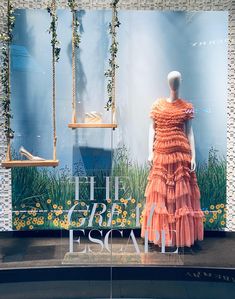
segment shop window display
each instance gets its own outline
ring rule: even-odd
[[[226,125],[227,65],[227,12],[185,12],[118,10],[118,20],[112,10],[91,10],[75,9],[70,1],[70,8],[56,10],[58,18],[56,30],[60,51],[60,59],[56,65],[56,104],[57,144],[59,164],[57,169],[25,168],[12,168],[12,226],[15,231],[68,230],[67,249],[64,253],[63,264],[81,263],[81,253],[86,254],[83,263],[93,262],[98,264],[97,252],[101,263],[109,262],[143,264],[184,264],[184,258],[173,248],[164,248],[172,245],[168,241],[162,246],[162,232],[170,222],[168,218],[172,215],[172,223],[176,223],[184,216],[184,224],[176,230],[177,247],[191,247],[195,240],[203,240],[203,230],[224,230],[226,226]],[[50,24],[50,16],[46,10],[15,9],[15,26],[12,32],[11,55],[11,100],[13,117],[11,121],[15,136],[12,146],[13,158],[17,160],[19,149],[27,157],[47,157],[51,155],[50,143],[53,132],[51,125],[51,88],[54,84],[51,75],[51,38],[47,31]],[[189,145],[184,144],[188,151],[182,163],[185,171],[184,176],[191,179],[193,187],[189,187],[187,179],[183,180],[177,197],[169,194],[169,200],[178,201],[183,192],[194,194],[195,202],[188,200],[178,208],[186,215],[178,215],[177,209],[167,206],[167,219],[159,221],[161,225],[154,219],[156,231],[149,241],[160,246],[151,246],[145,238],[146,214],[145,204],[151,196],[151,192],[160,182],[154,182],[154,186],[146,188],[150,171],[148,160],[149,111],[153,107],[151,114],[153,118],[161,111],[173,106],[177,115],[179,106],[185,104],[185,118],[194,118],[193,124],[195,137],[196,167],[189,156]],[[166,77],[173,70],[179,71],[182,76],[180,95],[171,102],[166,99],[169,92]],[[115,106],[113,106],[113,84],[106,75],[111,63],[115,70]],[[114,41],[110,29],[110,20],[118,21]],[[176,192],[176,184],[173,178],[169,192]],[[158,97],[164,97],[156,105],[152,106]],[[70,125],[72,116],[72,124],[83,124],[78,128]],[[106,124],[113,125],[104,130],[100,127]],[[119,51],[113,54],[112,49],[117,46]],[[141,227],[144,240],[139,237]],[[172,254],[163,256],[166,250]],[[173,236],[176,228],[172,225]],[[222,122],[218,126],[218,116]],[[215,68],[221,71],[214,74]],[[194,220],[188,219],[194,214]],[[111,67],[111,80],[113,75]]]

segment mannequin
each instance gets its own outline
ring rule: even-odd
[[[194,109],[191,103],[179,98],[179,90],[181,82],[181,74],[177,71],[173,71],[168,74],[168,85],[170,90],[170,94],[168,98],[161,98],[154,102],[150,114],[152,121],[149,130],[149,152],[148,161],[151,166],[145,191],[146,203],[143,212],[143,221],[141,229],[141,234],[142,238],[148,239],[149,242],[161,247],[165,246],[189,247],[193,245],[195,241],[203,239],[203,223],[202,218],[204,215],[200,206],[200,191],[198,185],[195,171],[196,167],[195,156],[195,145],[194,136],[191,119],[194,117]]]
[[[171,71],[168,75],[168,84],[170,89],[170,93],[169,97],[167,101],[172,103],[173,102],[179,98],[179,90],[181,82],[182,81],[180,72],[176,71]],[[195,144],[194,133],[193,131],[192,122],[189,118],[185,123],[185,132],[189,141],[192,155],[191,162],[191,171],[194,171],[196,168],[196,163]],[[153,159],[153,145],[155,132],[154,127],[154,122],[152,119],[152,122],[149,127],[149,154],[148,161],[150,165],[152,165]]]

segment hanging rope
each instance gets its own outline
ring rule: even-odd
[[[112,77],[112,93],[111,91],[112,97],[112,102],[111,106],[112,112],[111,119],[112,117],[112,123],[116,123],[116,92],[115,88],[116,84],[116,55],[112,55],[112,62],[113,66]],[[115,20],[116,18],[116,5],[113,5],[112,14],[112,33],[113,31],[112,38],[112,45],[116,45],[116,38],[115,40],[116,34]]]
[[[15,22],[14,10],[10,0],[7,0],[7,32],[0,34],[0,40],[2,44],[1,47],[1,80],[3,92],[2,104],[2,108],[4,120],[3,127],[4,125],[4,131],[6,135],[7,145],[6,160],[9,161],[11,160],[11,149],[10,151],[11,143],[11,139],[14,138],[14,132],[10,126],[10,120],[12,117],[10,106],[11,85],[10,78],[10,45],[13,37],[12,34]]]
[[[56,33],[57,26],[57,22],[58,18],[56,14],[56,0],[52,0],[51,5],[51,7],[48,7],[47,10],[49,13],[51,17],[51,22],[49,30],[49,33],[51,33],[52,56],[52,106],[53,114],[52,112],[53,122],[53,159],[55,162],[56,158],[56,149],[57,143],[56,122],[56,73],[56,65],[55,67],[56,62],[58,62],[60,53],[59,42],[57,39],[57,31]]]
[[[9,38],[7,42],[7,52],[8,62],[7,71],[8,79],[7,77],[8,83],[7,93],[6,97],[9,104],[8,111],[9,114],[10,110],[10,86],[11,82],[10,81],[10,35],[9,22],[10,4],[10,0],[8,0],[8,36]],[[9,134],[9,132],[7,132],[7,147],[6,160],[9,161],[10,161],[12,157],[11,156],[11,138]],[[10,115],[8,115],[7,118],[7,128],[11,129],[10,128]]]
[[[80,47],[79,46],[81,39],[79,32],[79,28],[80,24],[76,14],[77,13],[75,0],[68,0],[68,6],[69,6],[72,13],[72,123],[76,123],[77,122],[76,111],[76,49]]]
[[[112,119],[112,123],[116,123],[116,98],[115,100],[116,94],[116,70],[118,67],[116,60],[118,49],[118,43],[116,39],[116,34],[117,36],[116,30],[120,25],[120,23],[118,17],[117,5],[119,1],[120,0],[112,0],[111,4],[112,8],[112,20],[109,24],[109,32],[111,36],[111,41],[110,52],[111,56],[109,60],[109,68],[105,73],[105,75],[108,79],[107,87],[108,99],[105,108],[108,112],[111,108],[112,116],[111,114]]]
[[[77,12],[73,11],[72,32],[72,122],[75,123],[77,122],[76,115],[76,54],[75,37],[75,27],[74,25],[76,21],[76,13]]]

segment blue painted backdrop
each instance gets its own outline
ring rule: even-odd
[[[182,73],[181,97],[193,103],[196,110],[194,126],[198,162],[207,159],[209,150],[212,146],[219,150],[219,154],[226,155],[227,59],[228,12],[192,12],[120,11],[119,15],[121,24],[118,34],[119,45],[117,83],[118,129],[114,131],[99,129],[86,129],[73,131],[67,127],[72,115],[71,40],[71,14],[69,10],[59,10],[58,38],[61,42],[61,56],[56,68],[58,157],[60,161],[60,166],[75,169],[81,158],[81,154],[88,153],[86,149],[94,149],[97,156],[103,155],[106,164],[100,167],[109,167],[111,149],[124,144],[130,149],[131,157],[141,163],[145,163],[148,155],[148,141],[149,111],[153,101],[160,96],[168,96],[167,73],[176,69]],[[21,144],[35,154],[52,159],[52,115],[51,92],[51,55],[50,36],[47,31],[50,21],[48,13],[44,10],[17,10],[11,56],[12,62],[12,108],[14,117],[12,123],[15,134],[13,146],[17,152]],[[78,119],[83,119],[84,112],[95,110],[101,112],[107,121],[110,116],[103,108],[107,100],[104,73],[106,69],[109,56],[109,43],[108,24],[111,18],[111,12],[106,10],[92,11],[81,11],[77,14],[81,23],[80,29],[82,37],[81,47],[77,54]]]

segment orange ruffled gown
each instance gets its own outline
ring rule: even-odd
[[[143,213],[143,221],[141,231],[141,235],[143,238],[147,236],[149,241],[162,246],[161,231],[165,231],[166,246],[176,246],[181,247],[186,246],[190,247],[197,240],[203,240],[203,213],[200,206],[200,193],[195,172],[190,170],[191,162],[191,151],[189,142],[185,132],[184,124],[186,120],[194,117],[194,112],[192,104],[181,99],[178,99],[171,103],[164,99],[159,99],[153,104],[150,116],[154,119],[155,135],[153,148],[154,154],[152,167],[149,174],[147,186],[145,191],[146,203]],[[156,231],[160,232],[160,238],[156,237]]]

